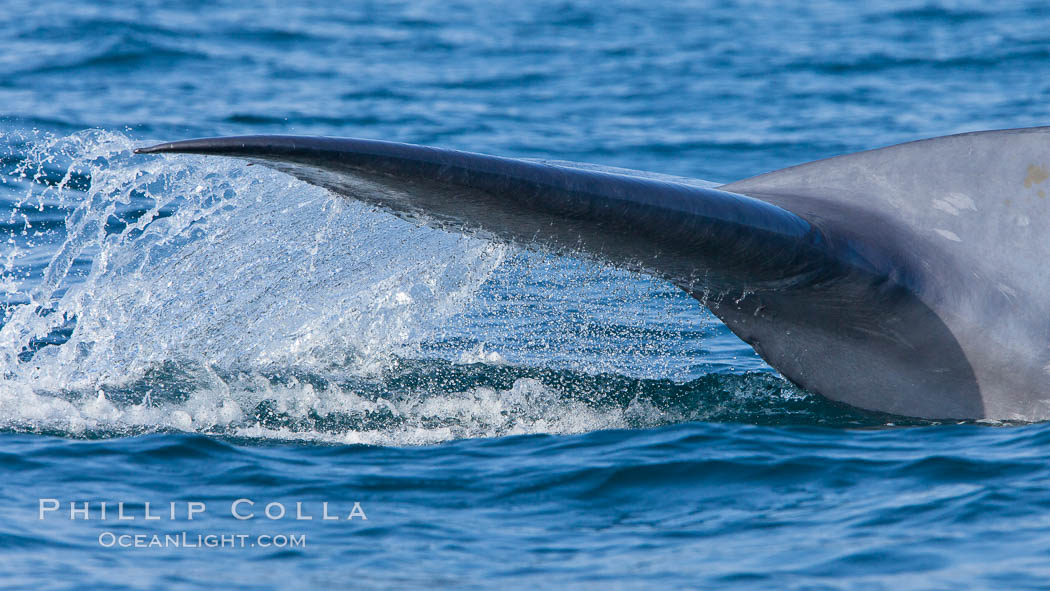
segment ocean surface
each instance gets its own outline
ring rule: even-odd
[[[225,134],[290,133],[387,139],[504,155],[584,161],[726,182],[814,159],[948,133],[1050,124],[1050,6],[1043,2],[674,2],[595,1],[473,2],[93,2],[6,0],[0,45],[0,587],[14,589],[630,588],[861,589],[1050,589],[1050,425],[932,422],[868,413],[826,401],[783,380],[693,299],[657,279],[415,226],[255,165],[221,159],[133,155],[133,148],[159,141]]]

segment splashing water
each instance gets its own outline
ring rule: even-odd
[[[76,430],[111,421],[110,426],[159,423],[181,428],[211,427],[217,422],[200,408],[197,415],[175,412],[147,388],[133,410],[114,407],[105,394],[175,364],[192,379],[213,385],[225,398],[208,403],[227,421],[242,414],[224,376],[294,367],[299,371],[374,374],[417,348],[424,335],[459,310],[503,258],[504,249],[485,242],[413,226],[260,167],[247,168],[237,161],[192,159],[144,159],[132,156],[133,141],[121,134],[93,131],[62,138],[39,137],[13,175],[28,185],[25,196],[9,210],[8,227],[20,226],[21,243],[8,242],[2,275],[9,302],[0,335],[3,375],[0,410],[5,417],[33,418],[44,425]],[[25,252],[63,233],[38,281],[25,281]],[[38,227],[24,214],[28,209],[65,211],[62,227]]]

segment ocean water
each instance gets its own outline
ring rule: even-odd
[[[1050,8],[1042,2],[847,2],[468,2],[88,2],[7,0],[0,42],[0,583],[11,589],[599,588],[889,589],[1050,588],[1050,428],[1045,424],[949,423],[873,414],[826,401],[784,381],[693,299],[656,279],[412,225],[260,167],[221,159],[139,156],[132,149],[158,141],[224,134],[283,133],[369,137],[513,156],[585,161],[726,182],[813,159],[955,132],[1050,123]]]

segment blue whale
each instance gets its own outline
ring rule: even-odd
[[[942,419],[1040,420],[1050,417],[1050,157],[1050,127],[970,133],[930,139],[816,161],[723,185],[638,171],[558,161],[516,159],[376,140],[283,136],[250,136],[186,140],[139,149],[139,153],[184,153],[236,157],[260,163],[336,193],[436,227],[548,251],[589,258],[668,280],[696,298],[786,378],[810,391],[859,408],[907,416]]]

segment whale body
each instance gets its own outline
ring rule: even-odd
[[[588,164],[508,158],[376,140],[285,136],[250,136],[186,140],[139,149],[139,153],[184,153],[236,157],[259,163],[340,194],[432,226],[542,250],[585,257],[668,280],[698,299],[787,379],[808,390],[855,407],[899,415],[939,419],[1043,420],[1050,412],[1050,127],[969,133],[924,140],[812,162],[720,186],[698,180]]]

